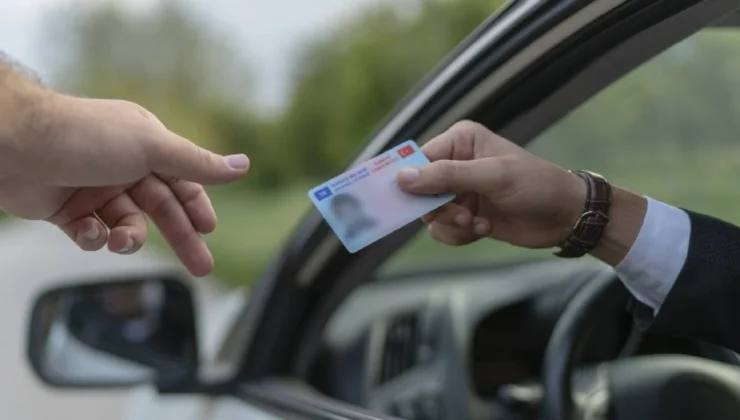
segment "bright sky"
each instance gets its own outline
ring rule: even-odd
[[[280,104],[286,88],[286,80],[290,70],[291,55],[303,39],[326,30],[334,23],[350,15],[361,6],[381,0],[182,0],[197,9],[201,16],[214,21],[221,30],[232,36],[237,47],[242,48],[255,69],[259,81],[256,101],[262,105],[270,108]],[[44,79],[48,79],[52,71],[36,52],[41,32],[40,24],[45,13],[60,5],[72,3],[93,3],[100,0],[0,0],[0,50],[39,72]],[[121,0],[120,3],[134,9],[144,11],[157,4],[157,0]]]

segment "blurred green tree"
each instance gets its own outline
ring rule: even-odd
[[[111,1],[85,10],[56,11],[49,32],[48,54],[58,57],[61,84],[76,92],[87,95],[119,97],[139,102],[151,109],[172,129],[218,151],[246,150],[254,162],[249,185],[273,188],[295,182],[310,183],[339,172],[360,143],[409,90],[453,48],[501,4],[502,0],[419,0],[400,3],[382,3],[370,6],[332,31],[306,43],[294,63],[295,71],[286,108],[278,116],[257,118],[249,109],[250,68],[208,24],[195,20],[179,2],[169,0],[152,13],[130,14]],[[694,146],[729,141],[740,129],[740,121],[733,113],[740,103],[740,97],[726,85],[732,85],[740,67],[736,54],[727,54],[738,36],[729,29],[718,36],[696,36],[664,53],[668,56],[626,77],[617,88],[606,89],[585,109],[601,122],[599,135],[611,138],[610,148],[634,147],[633,139],[645,138],[635,133],[655,132],[656,141],[650,147]],[[581,131],[593,129],[565,122],[542,138],[558,137],[589,138]],[[703,127],[710,121],[716,136],[700,139],[696,131],[698,120]],[[558,157],[556,141],[542,141],[542,149],[548,149],[548,156]],[[684,83],[687,73],[700,82]],[[603,165],[613,164],[603,152]],[[591,153],[586,146],[579,153]]]
[[[418,0],[401,4],[383,3],[369,7],[334,30],[307,44],[296,61],[293,87],[284,112],[276,117],[257,119],[248,109],[249,67],[205,22],[196,21],[179,1],[169,0],[150,13],[129,14],[116,2],[107,2],[82,10],[78,8],[57,10],[50,18],[47,48],[50,56],[56,57],[60,84],[79,94],[124,98],[138,102],[155,112],[172,130],[216,150],[247,150],[254,163],[249,183],[254,186],[273,187],[301,180],[311,182],[339,171],[360,143],[405,94],[455,46],[500,5],[504,0]]]
[[[78,4],[55,10],[48,17],[46,51],[55,60],[54,67],[58,68],[57,80],[64,88],[77,94],[120,98],[135,101],[152,110],[169,128],[205,146],[223,152],[243,145],[257,128],[258,123],[251,115],[247,106],[251,77],[248,65],[223,37],[209,25],[194,18],[180,1],[167,0],[151,12],[141,13],[129,12],[118,3],[111,1],[84,7]]]
[[[503,2],[499,0],[420,0],[402,5],[385,3],[370,7],[332,32],[306,46],[297,65],[291,97],[283,118],[279,122],[280,128],[276,143],[285,145],[295,152],[282,175],[322,177],[338,172],[361,142],[383,118],[439,61]]]
[[[217,275],[235,284],[253,280],[308,204],[303,186],[336,174],[381,120],[452,49],[499,6],[504,0],[420,0],[378,4],[361,11],[332,31],[304,44],[294,64],[295,71],[286,107],[276,116],[256,118],[249,108],[249,65],[205,22],[198,22],[177,2],[170,0],[149,14],[128,14],[113,1],[86,9],[60,9],[51,16],[45,54],[57,60],[61,85],[83,95],[117,97],[137,101],[155,112],[170,128],[208,147],[221,151],[245,150],[254,162],[246,185],[269,187],[270,193],[234,194],[231,189],[212,195],[218,203],[220,222],[230,228],[218,230],[209,240],[217,260]],[[686,167],[689,175],[698,173],[691,150],[716,147],[709,166],[735,141],[740,131],[740,92],[735,88],[740,70],[737,30],[711,30],[688,39],[605,90],[556,126],[539,139],[532,150],[566,167],[581,167],[585,163],[606,175],[634,172],[641,191],[660,159],[666,168]],[[669,190],[671,180],[655,178],[653,191]],[[598,147],[593,147],[595,137],[599,137]]]
[[[735,143],[740,132],[740,120],[737,116],[740,109],[740,92],[736,88],[740,71],[740,56],[736,53],[740,33],[734,29],[707,29],[672,47],[599,93],[576,110],[577,118],[566,118],[539,139],[533,150],[566,166],[576,162],[586,162],[603,171],[624,169],[625,165],[643,166],[651,161],[687,158],[700,149],[724,148]],[[629,150],[640,151],[632,154],[629,163],[614,157],[627,155]],[[601,139],[598,150],[588,146],[596,135]],[[593,121],[599,124],[583,124],[583,121]],[[582,143],[582,147],[576,147],[575,141]],[[568,144],[568,148],[562,148],[561,144]]]

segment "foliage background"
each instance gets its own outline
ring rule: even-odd
[[[117,97],[135,101],[152,110],[171,129],[220,153],[247,152],[253,162],[250,174],[242,183],[210,190],[219,215],[219,229],[207,239],[216,259],[216,275],[231,285],[254,282],[270,256],[277,250],[310,206],[305,190],[340,172],[370,133],[403,96],[455,46],[503,2],[494,0],[422,0],[369,6],[322,37],[305,40],[293,62],[292,87],[285,106],[276,113],[265,114],[249,101],[249,92],[259,81],[252,76],[250,64],[217,28],[196,19],[176,1],[163,1],[162,7],[146,15],[128,14],[113,1],[84,8],[61,9],[50,17],[48,55],[55,58],[59,88],[80,95]],[[538,139],[531,150],[567,167],[586,167],[605,174],[614,181],[661,199],[734,220],[740,208],[732,182],[740,173],[740,160],[736,138],[740,130],[739,108],[740,40],[734,30],[711,30],[679,44],[598,95]],[[522,250],[488,242],[462,250],[440,247],[422,235],[389,266],[389,270],[424,260],[454,261],[528,255]]]

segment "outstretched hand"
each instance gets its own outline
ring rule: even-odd
[[[204,276],[213,270],[213,258],[200,235],[212,232],[216,226],[216,213],[202,185],[227,183],[239,179],[248,171],[249,161],[246,155],[220,156],[202,148],[168,130],[153,114],[136,104],[124,101],[78,98],[57,94],[47,94],[37,108],[40,115],[13,146],[14,160],[0,170],[0,209],[22,218],[48,221],[58,226],[83,250],[97,250],[107,245],[109,250],[121,254],[129,254],[137,251],[147,240],[147,220],[151,219],[183,263],[193,275]]]
[[[456,193],[456,199],[424,217],[431,235],[438,241],[451,245],[464,245],[485,237],[490,237],[520,246],[532,248],[547,248],[557,246],[563,241],[582,212],[586,194],[586,185],[579,177],[557,166],[532,154],[515,144],[491,132],[481,125],[467,121],[458,123],[447,131],[424,145],[422,149],[432,163],[424,167],[401,169],[398,174],[398,185],[407,192],[421,194]]]

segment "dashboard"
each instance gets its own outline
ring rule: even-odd
[[[409,419],[428,420],[458,418],[461,412],[471,413],[472,418],[510,418],[506,415],[513,406],[521,408],[522,401],[512,401],[509,387],[513,385],[538,383],[542,370],[542,361],[550,335],[561,313],[584,283],[612,269],[592,261],[542,260],[495,266],[463,267],[404,273],[377,280],[354,291],[337,311],[325,331],[323,350],[315,366],[311,381],[315,387],[331,397]],[[585,366],[621,357],[642,354],[681,353],[737,363],[737,358],[728,359],[727,352],[712,346],[688,340],[640,333],[633,326],[630,315],[626,311],[602,320],[597,334],[591,337],[581,364]]]

